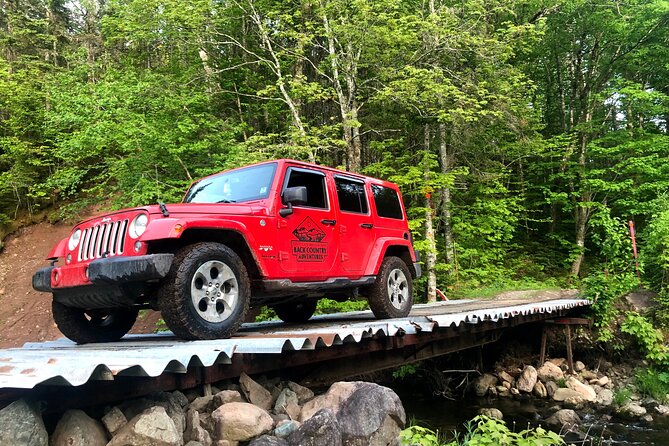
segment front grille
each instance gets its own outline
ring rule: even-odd
[[[124,245],[128,227],[128,219],[100,224],[83,230],[78,255],[78,261],[95,259],[110,256],[121,255],[124,250]]]

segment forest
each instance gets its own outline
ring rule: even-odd
[[[664,0],[189,0],[0,0],[0,224],[9,229],[15,221],[40,218],[76,220],[87,206],[97,203],[114,208],[180,200],[188,184],[199,176],[261,160],[288,156],[396,181],[403,191],[417,247],[423,252],[425,277],[420,291],[431,300],[437,287],[447,293],[513,283],[584,286],[601,302],[594,307],[607,320],[609,295],[642,284],[669,301],[669,2]],[[639,255],[638,268],[634,259],[628,222],[635,224]]]

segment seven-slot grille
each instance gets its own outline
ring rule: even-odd
[[[83,229],[81,237],[81,241],[78,254],[78,261],[87,260],[123,254],[124,249],[124,245],[128,227],[129,219],[99,224],[89,228]]]

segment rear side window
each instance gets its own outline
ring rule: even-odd
[[[403,219],[403,215],[402,210],[397,192],[393,189],[377,185],[372,185],[372,191],[378,215],[382,217],[397,219]]]
[[[325,177],[323,173],[299,169],[291,168],[289,174],[289,178],[286,187],[294,187],[305,186],[307,190],[307,203],[299,206],[328,209],[328,207],[325,183]]]
[[[363,182],[339,177],[335,177],[335,181],[340,211],[366,214],[368,211],[367,199],[365,193],[364,184]]]

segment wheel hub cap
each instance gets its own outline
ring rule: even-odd
[[[229,318],[238,301],[239,286],[236,278],[232,270],[224,262],[213,260],[204,263],[198,268],[193,276],[191,283],[191,297],[194,309],[201,318],[209,322],[216,323],[221,322]]]
[[[408,281],[403,271],[399,269],[394,269],[389,274],[387,283],[388,295],[391,303],[395,308],[400,309],[408,302],[409,294]]]

